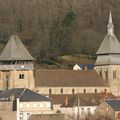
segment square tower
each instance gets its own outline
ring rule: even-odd
[[[2,53],[1,52],[0,61],[0,89],[4,89],[21,88],[28,88],[33,89],[34,87],[34,78],[33,73],[34,67],[33,65],[34,59],[30,54],[23,44],[20,39],[17,35],[12,35],[9,40]]]
[[[95,68],[98,73],[104,78],[102,79],[105,79],[109,86],[111,90],[111,92],[112,92],[117,95],[120,95],[120,44],[116,37],[114,33],[114,26],[112,20],[112,15],[110,10],[109,21],[107,26],[108,30],[108,34],[105,37],[98,50],[96,54],[97,54],[97,59],[95,64],[96,66]]]

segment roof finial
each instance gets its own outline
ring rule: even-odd
[[[112,19],[112,14],[110,9],[109,20],[107,27],[108,29],[108,34],[111,35],[115,34],[114,33],[114,27]]]
[[[109,19],[109,23],[113,23],[112,20],[112,14],[110,9]]]

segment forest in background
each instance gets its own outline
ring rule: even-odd
[[[0,0],[0,51],[2,50],[11,34],[18,34],[23,41],[25,45],[40,64],[43,58],[54,58],[60,56],[67,55],[82,54],[86,54],[90,56],[93,56],[101,43],[107,31],[106,27],[108,22],[109,10],[111,10],[113,15],[113,23],[114,21],[116,35],[119,40],[120,36],[120,0]]]

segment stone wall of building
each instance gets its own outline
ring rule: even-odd
[[[108,93],[109,91],[110,93],[109,87],[73,87],[75,86],[71,87],[66,87],[68,86],[64,87],[42,87],[36,88],[36,92],[37,91],[42,94],[48,95],[49,94],[69,94],[84,93],[98,93],[96,92],[100,93],[98,92],[104,92],[106,89]]]
[[[4,120],[16,120],[17,119],[17,115],[16,111],[13,111],[13,102],[0,102],[0,117]]]
[[[34,87],[35,84],[34,81],[33,70],[28,70],[24,71],[26,70],[20,71],[12,70],[14,71],[0,71],[0,89],[5,89],[20,88],[25,88],[34,89],[35,85]],[[23,78],[20,78],[21,77]]]
[[[120,71],[120,65],[107,65],[105,66],[96,66],[95,69],[99,74],[99,75],[103,77],[103,78],[108,84],[110,88],[110,91],[115,94],[117,95],[120,94],[120,73],[119,75]]]
[[[100,116],[108,117],[114,119],[115,119],[115,111],[105,102],[102,103],[96,108],[95,113],[96,117],[102,117]]]

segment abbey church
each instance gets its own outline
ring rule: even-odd
[[[111,92],[116,95],[120,95],[120,44],[116,37],[114,33],[114,26],[112,20],[112,15],[110,11],[108,26],[107,24],[107,27],[108,31],[102,43],[97,51],[97,59],[96,61],[94,70],[44,70],[38,69],[40,70],[35,70],[34,67],[34,58],[33,58],[25,47],[20,39],[17,35],[12,35],[9,40],[6,46],[2,52],[0,58],[0,89],[3,90],[15,88],[28,88],[34,91],[38,91],[40,93],[45,95],[56,94],[66,94],[87,93],[99,93],[104,91]]]

